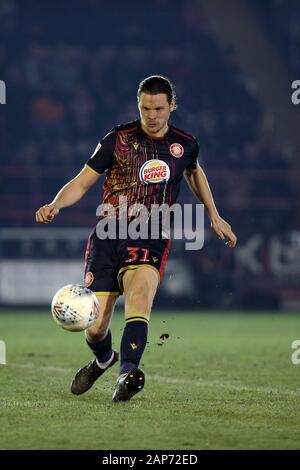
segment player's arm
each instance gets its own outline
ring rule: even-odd
[[[72,205],[79,201],[96,181],[98,180],[102,173],[113,165],[113,158],[116,139],[116,134],[112,131],[105,136],[98,144],[92,156],[90,157],[82,171],[73,179],[64,186],[58,193],[50,204],[47,204],[40,208],[36,213],[36,223],[49,223],[59,214],[59,210]]]
[[[215,205],[213,197],[205,174],[198,162],[195,169],[185,169],[184,174],[185,179],[189,187],[199,201],[204,204],[211,220],[211,226],[220,239],[223,240],[227,239],[226,244],[231,248],[235,248],[237,241],[237,237],[233,232],[230,225],[223,219],[220,216]]]
[[[78,202],[98,179],[101,175],[94,172],[86,165],[79,174],[75,178],[70,181],[60,190],[51,203],[43,206],[36,212],[36,223],[49,223],[59,214],[59,210],[63,208],[68,207]]]

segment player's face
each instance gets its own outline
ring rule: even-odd
[[[151,136],[156,137],[161,137],[167,132],[168,128],[168,121],[171,113],[174,109],[174,103],[169,104],[167,99],[167,95],[163,93],[159,94],[152,95],[142,92],[140,98],[139,103],[138,103],[141,121],[142,128],[145,132]]]

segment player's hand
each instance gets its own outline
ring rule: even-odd
[[[38,223],[42,223],[47,224],[52,222],[55,217],[59,214],[59,208],[54,204],[48,204],[43,206],[37,211],[35,215],[37,224]]]
[[[230,225],[223,219],[219,216],[216,216],[211,218],[211,226],[214,231],[221,240],[226,240],[226,245],[231,248],[235,247],[237,242],[237,238],[235,234],[233,232]]]

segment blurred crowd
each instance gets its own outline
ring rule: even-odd
[[[255,9],[258,17],[263,23],[273,42],[280,52],[282,60],[283,60],[294,75],[296,80],[298,78],[300,67],[300,15],[299,0],[248,0],[250,6]]]
[[[233,48],[220,49],[215,42],[210,23],[206,18],[199,2],[178,0],[156,0],[144,3],[142,9],[138,0],[133,0],[126,6],[120,3],[120,11],[113,3],[96,0],[50,1],[34,1],[0,0],[0,63],[1,77],[7,84],[7,106],[1,108],[0,120],[3,203],[0,209],[3,224],[10,226],[33,225],[33,211],[42,204],[48,202],[61,185],[77,173],[91,154],[98,141],[114,125],[137,118],[136,92],[139,81],[153,73],[164,74],[175,82],[179,107],[173,119],[174,124],[194,134],[200,140],[201,160],[209,176],[217,202],[223,214],[246,229],[253,224],[263,224],[262,229],[270,228],[284,218],[289,219],[289,200],[293,193],[289,181],[289,164],[283,155],[275,155],[266,145],[261,133],[262,122],[260,107],[248,78],[241,71]],[[71,210],[57,223],[64,225],[86,225],[92,223],[99,196],[99,188],[86,197],[79,207]],[[267,7],[279,6],[274,11],[275,18],[279,18],[283,2],[279,0],[268,0],[263,2],[253,2],[266,18],[271,18]],[[298,34],[291,18],[283,35],[283,25],[277,36],[283,47],[294,47],[286,45]],[[185,186],[182,198],[187,202],[194,200]],[[294,55],[290,52],[291,66],[296,66]]]
[[[240,245],[259,233],[274,235],[293,227],[294,195],[288,154],[274,153],[263,138],[263,117],[252,81],[241,70],[233,47],[220,48],[214,38],[212,22],[207,18],[201,5],[205,0],[156,0],[141,2],[137,0],[109,2],[98,0],[25,0],[0,0],[0,78],[7,84],[7,105],[0,107],[1,202],[0,211],[1,226],[10,227],[35,226],[34,215],[36,208],[50,201],[63,184],[79,172],[101,138],[115,125],[138,118],[136,95],[138,83],[146,76],[159,73],[167,76],[175,83],[178,99],[178,109],[172,118],[173,124],[195,135],[199,141],[201,152],[200,160],[209,178],[218,208],[223,216],[229,220],[238,234]],[[259,279],[263,297],[259,304],[259,285],[251,283],[255,276],[241,271],[230,252],[207,233],[205,249],[192,255],[191,269],[195,269],[200,306],[211,308],[242,306],[277,306],[277,290],[267,293],[271,274],[267,264],[267,248],[261,249],[260,260],[266,269]],[[250,6],[282,55],[292,74],[299,70],[299,12],[293,0],[248,0]],[[94,225],[96,208],[101,198],[101,188],[97,184],[75,208],[67,209],[55,226],[85,227]],[[39,251],[34,244],[29,252],[20,253],[12,249],[7,251],[8,256],[47,256],[47,250]],[[191,203],[195,199],[184,184],[180,200]],[[84,250],[76,248],[65,256],[78,256]],[[175,253],[175,258],[188,260],[188,254]]]

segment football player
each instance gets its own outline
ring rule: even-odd
[[[183,176],[199,201],[205,206],[211,221],[212,228],[220,239],[225,240],[230,249],[235,247],[237,239],[230,226],[218,213],[207,179],[197,160],[199,149],[196,139],[190,134],[171,125],[169,121],[171,113],[176,109],[176,96],[172,83],[164,76],[150,76],[141,82],[138,89],[137,100],[140,118],[136,121],[116,126],[99,142],[93,154],[79,174],[64,186],[50,203],[43,206],[36,213],[36,222],[46,224],[52,222],[61,210],[78,202],[91,187],[105,174],[103,202],[106,207],[114,209],[98,215],[101,223],[110,219],[120,224],[123,216],[130,222],[136,217],[120,206],[120,197],[126,198],[128,208],[140,204],[149,212],[148,224],[151,219],[151,209],[154,204],[171,206],[176,202]],[[85,270],[85,285],[95,292],[100,302],[100,315],[95,324],[86,331],[86,342],[96,357],[77,372],[71,384],[71,392],[77,395],[85,393],[104,372],[118,361],[119,353],[112,349],[112,336],[109,326],[118,295],[125,294],[125,325],[120,347],[120,374],[113,395],[113,401],[126,401],[142,389],[145,381],[144,373],[139,366],[146,344],[152,303],[163,276],[171,241],[163,237],[132,239],[112,236],[107,238],[99,237],[95,226],[87,242]]]

